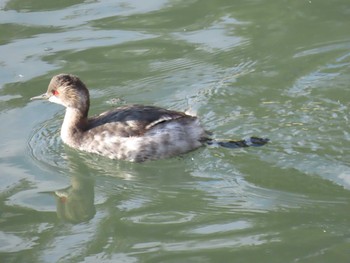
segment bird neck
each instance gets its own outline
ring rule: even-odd
[[[82,132],[83,133],[87,126],[87,110],[86,113],[81,111],[81,110],[75,108],[67,107],[63,123],[61,129],[61,137],[64,143],[74,147],[78,147],[81,136]]]

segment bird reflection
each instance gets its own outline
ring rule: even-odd
[[[51,192],[49,193],[55,195],[56,203],[57,215],[60,220],[69,222],[74,223],[78,223],[87,221],[93,218],[96,212],[94,201],[94,181],[90,176],[74,175],[71,179],[71,186]]]

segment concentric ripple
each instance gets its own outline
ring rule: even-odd
[[[31,135],[28,141],[28,148],[29,154],[35,162],[44,167],[50,167],[56,169],[62,169],[62,167],[66,167],[67,159],[63,149],[63,145],[60,138],[60,127],[62,119],[53,117],[55,118],[49,119],[37,126],[35,130],[33,130]]]

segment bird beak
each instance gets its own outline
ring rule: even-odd
[[[30,100],[45,100],[49,99],[49,95],[48,97],[47,93],[44,93],[44,94],[30,98]]]

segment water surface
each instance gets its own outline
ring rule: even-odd
[[[227,1],[181,1],[35,1],[2,0],[0,7],[0,262],[281,262],[350,262],[349,208],[350,172],[349,156],[350,142],[348,110],[350,74],[350,4],[346,1]],[[88,86],[92,97],[91,115],[125,103],[140,103],[196,112],[207,129],[213,131],[216,138],[238,139],[255,135],[271,138],[271,143],[265,147],[244,149],[204,148],[177,158],[140,164],[129,164],[79,152],[62,144],[59,133],[64,113],[63,107],[42,102],[30,102],[29,98],[44,92],[52,76],[62,72],[78,74]]]

